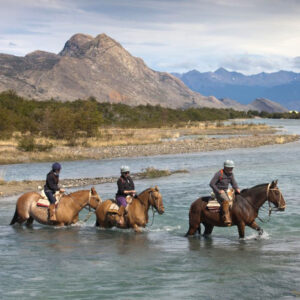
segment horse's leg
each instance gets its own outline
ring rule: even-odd
[[[27,220],[25,225],[28,227],[30,227],[33,223],[34,219],[35,218],[31,217],[28,219]]]
[[[204,236],[208,236],[212,233],[214,226],[206,223],[204,223],[205,229],[203,236],[204,234]]]
[[[239,238],[244,238],[245,234],[245,224],[242,222],[241,222],[236,226],[238,226]]]
[[[198,228],[198,234],[201,235],[201,223]]]
[[[191,236],[195,234],[198,229],[198,233],[199,231],[199,227],[201,233],[200,222],[201,224],[200,215],[200,208],[195,205],[192,204],[192,205],[189,212],[189,229],[185,236]]]
[[[263,233],[263,229],[258,225],[257,224],[254,220],[252,223],[248,225],[248,226],[257,231],[258,231],[259,235],[261,236]]]
[[[142,232],[141,228],[136,224],[134,224],[133,227],[134,231],[138,233]]]
[[[72,224],[76,224],[77,223],[79,219],[79,215],[78,214],[73,218],[72,223]]]

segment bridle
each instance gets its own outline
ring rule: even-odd
[[[272,208],[270,203],[272,202],[269,199],[269,195],[270,191],[275,190],[279,192],[280,193],[280,197],[278,203],[279,203],[278,206],[281,202],[281,200],[283,197],[281,191],[277,188],[279,187],[274,188],[270,188],[271,184],[268,184],[267,191],[266,200],[268,201],[269,207],[269,218],[273,210],[274,211],[278,211],[279,209],[279,207],[277,207]]]
[[[272,211],[277,211],[280,209],[275,207],[274,208],[271,206],[271,202],[269,198],[270,191],[275,190],[279,191],[280,195],[279,203],[280,203],[282,198],[283,198],[281,191],[277,188],[279,187],[273,188],[271,188],[271,183],[269,183],[267,187],[266,196],[266,201],[268,201],[268,207],[269,205],[268,212],[268,220],[266,221],[262,220],[258,215],[257,217],[260,221],[264,223],[269,221]],[[251,202],[250,203],[246,197],[244,199],[256,210],[260,209],[259,208],[254,206]]]
[[[158,208],[156,204],[156,199],[157,201],[158,197],[154,198],[153,193],[155,192],[152,190],[151,189],[149,193],[151,198],[150,200],[149,198],[150,202],[151,203],[152,203],[151,207],[153,214],[152,221],[150,226],[152,226],[153,225],[155,213],[158,212]]]
[[[92,195],[91,189],[89,192],[88,204],[87,204],[89,207],[89,212],[83,221],[84,223],[89,220],[89,219],[94,212],[95,214],[95,212],[100,204],[102,203],[101,198],[97,195],[98,196]],[[91,211],[91,206],[90,204],[91,198],[99,198],[99,201],[94,211]]]

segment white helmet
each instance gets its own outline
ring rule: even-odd
[[[129,166],[121,166],[120,171],[121,169],[121,173],[130,172],[130,170]]]
[[[224,163],[224,167],[233,168],[235,167],[235,165],[233,161],[231,160],[226,160]]]

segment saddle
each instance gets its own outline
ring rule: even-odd
[[[37,206],[41,207],[48,208],[50,204],[50,202],[47,197],[43,189],[40,193],[41,197],[37,202]],[[62,197],[63,194],[62,194],[58,191],[54,194],[55,200],[56,198],[55,207],[57,207],[59,202]]]
[[[216,196],[212,191],[210,199],[208,201],[206,208],[211,211],[214,212],[219,212],[221,208],[220,203],[216,200]],[[229,208],[231,208],[235,199],[235,196],[234,189],[228,189],[226,192],[229,198]]]
[[[116,202],[115,200],[111,199],[112,203],[113,202],[108,209],[107,213],[115,213],[120,214],[119,210],[120,208],[120,207]],[[126,213],[127,211],[127,210],[130,204],[132,203],[133,197],[132,197],[128,195],[126,198],[127,206],[125,209]]]

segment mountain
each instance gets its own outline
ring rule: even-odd
[[[289,111],[288,110],[279,104],[268,99],[261,98],[257,98],[259,99],[256,99],[249,104],[247,105],[247,109],[250,110],[255,110],[260,112],[263,111],[271,113],[280,112],[280,113],[285,112]]]
[[[281,71],[273,73],[261,73],[249,76],[236,72],[230,72],[223,68],[221,68],[213,72],[206,72],[202,73],[196,70],[193,70],[183,74],[174,73],[175,76],[179,78],[189,87],[193,90],[205,95],[213,95],[218,98],[228,98],[236,100],[243,104],[249,104],[253,99],[260,98],[266,98],[277,102],[283,106],[292,109],[300,110],[300,74],[286,71]]]
[[[92,96],[101,102],[122,103],[130,105],[151,104],[175,108],[184,107],[209,107],[222,108],[226,107],[223,103],[214,97],[206,97],[189,89],[183,82],[173,75],[162,72],[157,72],[148,68],[141,58],[134,57],[117,42],[105,34],[101,34],[95,37],[83,34],[75,34],[66,42],[64,47],[59,54],[50,53],[42,51],[35,51],[23,57],[4,54],[0,54],[0,92],[9,89],[15,90],[19,95],[39,100],[46,100],[51,98],[62,101],[88,98]]]

